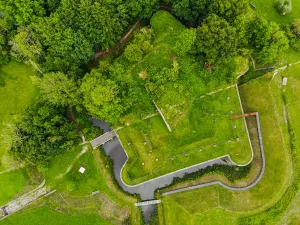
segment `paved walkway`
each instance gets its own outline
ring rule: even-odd
[[[20,210],[32,202],[37,200],[42,197],[43,197],[52,193],[48,187],[43,185],[45,185],[45,180],[44,180],[41,185],[40,185],[35,189],[16,199],[10,202],[5,205],[0,207],[0,208],[5,209],[6,213],[7,211],[7,216],[16,212]],[[4,219],[6,217],[4,217],[0,219]]]

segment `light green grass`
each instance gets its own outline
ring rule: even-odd
[[[24,111],[30,104],[35,94],[36,89],[32,81],[34,80],[35,72],[30,66],[12,61],[7,65],[0,67],[0,76],[2,81],[4,81],[5,85],[0,87],[0,138],[0,171],[12,169],[18,166],[18,163],[14,161],[8,152],[11,144],[11,134],[12,130],[7,127],[12,126],[20,117]],[[10,200],[20,191],[26,186],[26,184],[23,170],[17,170],[1,174],[0,175],[0,185],[1,189],[0,194],[0,205],[6,203]]]
[[[17,193],[23,189],[26,185],[26,183],[24,175],[26,172],[25,170],[17,170],[9,172],[0,175],[0,206],[5,204],[11,200],[15,195]]]
[[[254,187],[249,190],[240,192],[227,190],[221,187],[217,188],[213,186],[203,188],[203,193],[198,190],[194,190],[181,193],[179,198],[177,194],[168,196],[174,200],[186,211],[193,212],[193,220],[197,222],[193,223],[197,225],[200,220],[205,224],[220,224],[221,221],[225,224],[238,224],[239,217],[258,213],[263,211],[275,204],[283,195],[289,184],[291,172],[289,141],[287,129],[287,125],[284,119],[284,113],[283,102],[281,98],[280,84],[281,78],[275,77],[272,82],[264,81],[263,78],[240,86],[240,90],[244,105],[246,111],[258,111],[260,114],[261,123],[266,159],[266,169],[262,180]],[[203,204],[208,201],[211,204],[206,204],[205,208],[208,212],[203,212],[203,207],[194,207],[191,203],[191,199],[199,204]],[[167,203],[168,211],[172,211],[172,205]],[[260,224],[259,220],[252,224]],[[230,211],[229,213],[218,208]],[[165,197],[162,201],[164,205]]]
[[[83,146],[77,146],[70,149],[62,154],[55,156],[51,161],[47,169],[44,173],[44,176],[46,180],[48,185],[52,186],[58,184],[56,183],[60,181],[59,177],[63,175],[67,170],[69,166],[72,166],[75,162],[76,164],[76,158],[78,155],[82,150]]]
[[[158,115],[149,119],[136,123],[117,131],[121,141],[129,156],[129,160],[123,170],[123,178],[130,183],[137,183],[181,169],[190,166],[229,154],[236,163],[245,164],[251,160],[251,151],[243,119],[230,120],[230,116],[241,114],[237,93],[235,88],[231,88],[214,94],[198,100],[192,104],[192,108],[186,109],[186,113],[176,118],[172,124],[172,132],[169,132],[161,117]]]
[[[277,11],[274,6],[275,1],[277,0],[249,0],[249,2],[251,2],[255,4],[256,8],[254,11],[266,18],[268,20],[274,21],[278,23],[285,24],[290,24],[294,19],[299,18],[300,12],[300,2],[297,0],[292,0],[292,11],[286,15],[284,16],[280,15]]]
[[[112,224],[102,219],[99,215],[95,214],[70,214],[57,212],[52,210],[46,206],[38,208],[29,210],[23,213],[16,214],[11,216],[0,222],[0,224],[11,225],[42,225],[40,224],[49,225],[107,225]]]
[[[103,175],[99,172],[93,155],[91,152],[87,152],[80,158],[78,160],[73,167],[70,172],[66,175],[64,179],[58,186],[58,190],[75,195],[85,195],[90,194],[94,191],[99,190],[110,193],[110,191],[105,183]],[[68,190],[68,183],[73,182],[75,186],[73,190]],[[86,168],[86,170],[83,174],[79,172],[80,167]]]
[[[10,134],[11,130],[6,127],[14,124],[31,102],[35,94],[36,89],[32,81],[34,80],[35,72],[30,66],[12,61],[8,65],[0,66],[0,77],[4,80],[5,86],[0,86],[0,134],[3,136],[0,139],[0,171],[2,170],[9,169],[10,166],[16,165],[8,154],[9,149],[11,144],[10,138]]]

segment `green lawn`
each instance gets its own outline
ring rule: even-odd
[[[201,98],[194,102],[190,109],[186,109],[186,113],[176,118],[176,123],[172,123],[172,132],[169,132],[161,117],[158,115],[149,119],[133,124],[117,131],[125,149],[129,156],[129,160],[123,170],[123,178],[129,183],[137,183],[186,167],[227,155],[229,155],[237,164],[247,164],[251,159],[251,151],[243,119],[230,120],[230,116],[241,114],[241,110],[235,88],[232,88]]]
[[[268,20],[274,21],[278,23],[285,24],[290,24],[294,19],[299,18],[300,14],[300,2],[297,0],[292,0],[292,11],[286,15],[284,16],[280,15],[277,11],[274,6],[275,1],[277,0],[249,0],[249,2],[251,2],[255,4],[256,8],[254,11],[263,16]]]
[[[24,111],[29,105],[34,97],[36,89],[32,81],[34,81],[35,72],[30,66],[12,61],[7,65],[0,67],[0,77],[2,85],[0,87],[0,164],[0,172],[18,167],[19,164],[12,159],[8,152],[11,142],[12,129],[10,129],[20,117]],[[0,205],[6,203],[10,200],[20,191],[24,188],[26,184],[24,174],[27,174],[21,169],[1,174],[0,175],[0,185],[1,189],[0,196]]]
[[[261,181],[254,187],[249,190],[240,192],[230,191],[218,186],[205,187],[201,190],[195,190],[168,196],[163,198],[164,215],[165,221],[168,220],[169,224],[176,223],[176,218],[183,217],[183,224],[197,224],[201,221],[206,224],[238,224],[240,217],[261,212],[275,204],[283,195],[289,184],[291,173],[291,160],[287,127],[284,117],[284,111],[280,88],[281,78],[276,76],[272,82],[267,81],[262,78],[258,80],[245,84],[240,87],[241,95],[246,111],[258,111],[260,115],[266,158],[266,168],[265,173]],[[260,217],[248,224],[261,224],[261,220],[265,217]],[[173,216],[168,212],[178,211],[177,216]],[[185,222],[184,218],[187,218],[189,222]],[[169,204],[174,201],[178,204]],[[191,198],[195,202],[193,204]]]
[[[49,225],[106,225],[113,224],[102,219],[99,215],[95,214],[70,214],[57,212],[52,210],[46,206],[38,208],[29,210],[23,213],[16,214],[11,216],[0,222],[0,224],[11,225],[42,225],[40,224]]]
[[[17,193],[20,191],[25,187],[26,183],[24,175],[26,172],[25,170],[17,170],[13,171],[6,173],[0,175],[0,185],[1,189],[0,194],[0,206],[5,204],[11,200],[15,195]]]
[[[12,160],[8,153],[9,148],[11,143],[10,138],[11,129],[6,128],[10,125],[13,125],[16,120],[21,116],[24,111],[30,104],[35,94],[36,89],[32,81],[34,80],[35,72],[31,66],[19,63],[13,61],[6,65],[0,67],[0,76],[2,81],[4,81],[4,86],[0,86],[0,132],[1,135],[0,140],[0,171],[8,168],[15,165]]]

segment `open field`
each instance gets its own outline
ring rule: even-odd
[[[277,0],[250,0],[248,1],[254,3],[256,7],[255,11],[259,14],[266,18],[268,20],[274,21],[278,23],[285,24],[290,24],[294,19],[299,18],[300,12],[300,5],[298,1],[296,0],[292,0],[292,11],[286,15],[284,16],[280,15],[277,11],[274,6],[275,1]]]
[[[201,98],[194,102],[192,108],[187,110],[187,114],[177,118],[175,129],[170,133],[159,115],[116,131],[117,132],[129,156],[129,160],[123,171],[123,176],[126,181],[136,183],[180,169],[229,154],[233,161],[239,164],[247,164],[251,159],[252,154],[243,119],[230,120],[229,116],[241,114],[241,110],[237,94],[235,87]]]
[[[281,78],[275,77],[271,83],[263,78],[243,85],[240,88],[241,96],[243,100],[245,111],[258,111],[260,115],[266,158],[266,171],[261,181],[254,187],[247,191],[235,192],[229,191],[221,187],[206,187],[201,190],[197,190],[189,191],[178,194],[167,196],[163,198],[164,215],[166,224],[174,224],[176,217],[171,216],[169,212],[177,211],[176,215],[184,214],[183,218],[189,218],[190,223],[184,222],[181,224],[198,224],[197,221],[206,221],[206,224],[218,224],[219,221],[230,224],[239,224],[240,217],[257,213],[262,212],[277,202],[284,194],[290,182],[292,168],[290,155],[289,140],[285,118],[284,107],[280,88]],[[248,224],[259,224],[263,216],[257,218]],[[191,197],[196,205],[191,204]],[[171,204],[174,200],[177,204]]]
[[[32,81],[34,81],[35,72],[30,66],[12,61],[7,65],[0,67],[0,77],[2,85],[0,87],[0,100],[1,104],[0,111],[0,180],[1,191],[0,196],[0,205],[4,204],[12,198],[26,186],[26,169],[17,169],[20,165],[19,163],[15,162],[9,154],[8,151],[10,147],[12,139],[11,137],[13,130],[14,123],[18,120],[24,111],[30,104],[35,94],[35,87]],[[10,170],[14,171],[6,172]]]
[[[44,206],[42,207],[33,209],[11,216],[4,220],[0,222],[0,224],[11,225],[38,225],[42,224],[53,225],[81,225],[85,224],[102,225],[106,225],[113,224],[102,219],[96,214],[71,214],[63,213],[51,210],[48,206]]]
[[[13,125],[16,120],[21,116],[24,111],[28,106],[32,100],[34,96],[35,92],[35,87],[32,81],[34,80],[35,72],[30,66],[12,61],[7,65],[0,67],[0,75],[1,79],[4,83],[4,86],[0,86],[0,99],[1,105],[6,107],[0,107],[0,131],[1,135],[0,140],[0,171],[7,169],[14,165],[12,160],[8,154],[8,149],[10,148],[11,140],[10,136],[12,131],[8,128]]]

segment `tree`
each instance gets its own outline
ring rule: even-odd
[[[120,84],[113,80],[107,78],[105,75],[94,69],[90,74],[86,74],[82,82],[80,89],[82,93],[83,97],[83,106],[90,112],[93,117],[104,120],[110,123],[117,123],[120,117],[127,109],[131,107],[136,100],[136,93],[133,87],[131,87],[125,84]]]
[[[78,87],[76,83],[73,78],[68,78],[68,76],[61,72],[57,72],[57,73],[52,72],[52,73],[45,74],[42,78],[38,80],[38,86],[42,95],[42,98],[51,104],[51,105],[58,106],[76,105],[79,101],[79,96]]]
[[[32,22],[36,20],[37,17],[43,17],[45,14],[44,4],[44,0],[6,0],[2,1],[0,1],[0,12],[3,12],[14,19],[15,23],[19,25],[28,25]]]
[[[76,131],[75,125],[66,119],[65,114],[65,108],[61,107],[55,107],[47,105],[39,101],[27,109],[23,118],[17,125],[16,136],[12,145],[11,152],[15,157],[24,161],[29,164],[36,165],[47,165],[51,158],[66,151],[71,148],[79,142],[79,137]]]
[[[294,34],[299,37],[300,37],[300,18],[296,18],[298,19],[295,19],[291,25],[291,29]]]
[[[142,60],[143,58],[143,52],[141,48],[142,47],[136,44],[130,44],[125,48],[124,55],[130,62],[138,62]]]
[[[290,12],[292,11],[292,1],[290,0],[277,0],[275,3],[275,7],[277,10],[281,15],[285,15]]]
[[[178,55],[180,56],[184,55],[192,50],[196,40],[197,34],[196,29],[185,29],[180,35],[176,43],[175,44],[175,48]]]
[[[14,26],[10,18],[5,16],[1,17],[0,15],[0,65],[2,64],[6,64],[9,62],[10,56],[9,54],[10,48],[8,44],[8,42],[11,37],[12,31],[14,30]]]
[[[152,29],[142,28],[139,32],[135,34],[133,41],[125,48],[124,55],[129,61],[133,62],[137,62],[142,60],[144,55],[148,53],[153,49],[153,45],[151,44],[153,36],[153,31]]]
[[[229,22],[232,25],[236,23],[234,22],[240,18],[238,17],[245,16],[247,13],[249,8],[248,7],[248,2],[245,0],[214,0],[212,4],[210,6],[210,12],[215,14]]]
[[[208,13],[208,9],[212,1],[210,0],[200,0],[202,1],[196,0],[173,0],[173,3],[172,8],[176,16],[177,16],[183,20],[188,26],[195,27],[200,24],[202,20],[206,17]]]
[[[214,14],[210,14],[203,22],[202,25],[197,28],[197,36],[196,45],[198,53],[202,54],[206,59],[209,63],[213,63],[219,58],[226,58],[232,56],[236,54],[237,46],[237,40],[236,29],[230,26],[228,22]]]
[[[279,53],[283,51],[288,49],[289,45],[289,41],[285,34],[279,27],[276,23],[268,21],[262,18],[257,18],[251,23],[250,28],[251,28],[249,33],[250,37],[249,36],[249,41],[254,49],[254,55],[256,59],[259,63],[265,64],[269,64],[274,62],[278,56]]]
[[[18,60],[32,61],[36,61],[40,58],[43,51],[43,47],[35,32],[33,32],[33,30],[29,28],[21,28],[16,35],[10,44],[12,45],[11,52],[12,56],[13,56]]]

